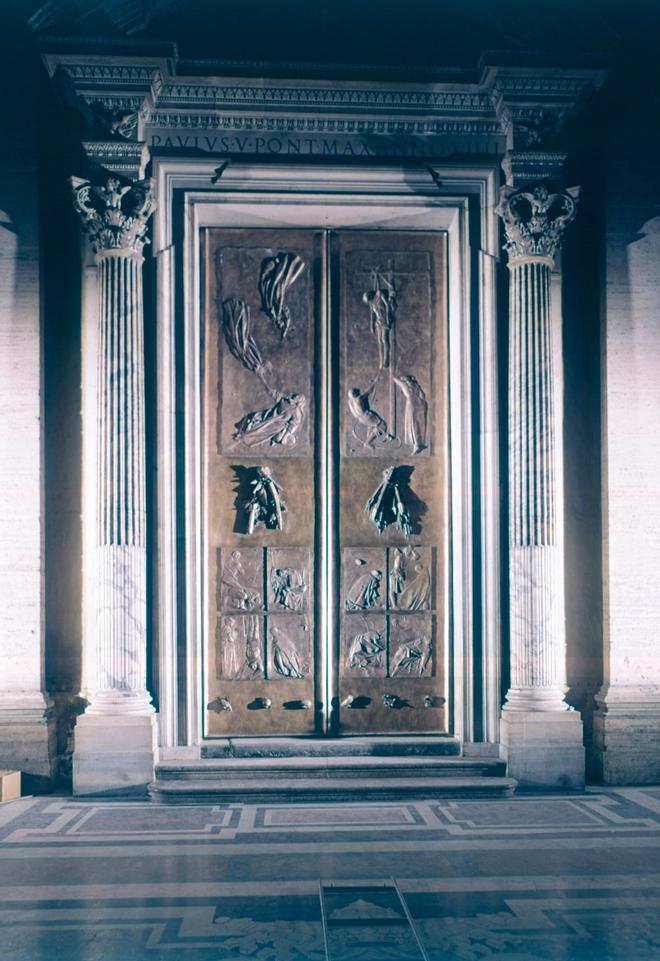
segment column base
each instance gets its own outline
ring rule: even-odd
[[[580,715],[573,710],[557,711],[509,711],[505,708],[502,713],[501,726],[501,739],[504,757],[507,762],[507,775],[516,779],[522,788],[583,789],[585,782],[585,756]]]
[[[611,785],[642,784],[659,784],[660,778],[660,688],[636,688],[626,687],[603,688],[596,697],[597,707],[593,721],[593,743],[595,771],[602,783]]]
[[[53,789],[55,780],[57,747],[55,718],[52,703],[40,692],[13,695],[0,695],[0,768],[21,771],[22,794],[46,793]]]
[[[85,714],[78,718],[74,733],[73,776],[73,795],[146,795],[147,786],[154,779],[154,767],[157,749],[157,715],[153,713],[146,715],[101,715]]]

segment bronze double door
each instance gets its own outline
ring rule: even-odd
[[[444,732],[447,727],[447,458],[446,261],[444,234],[418,231],[212,228],[204,236],[206,295],[203,356],[204,474],[206,577],[205,736]]]

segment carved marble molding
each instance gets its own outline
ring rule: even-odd
[[[254,76],[232,79],[227,63],[208,63],[203,75],[191,64],[178,60],[176,50],[133,41],[128,57],[125,50],[113,54],[110,44],[98,50],[91,41],[52,41],[52,49],[43,54],[48,70],[72,91],[85,121],[100,117],[107,135],[169,149],[194,149],[215,153],[243,152],[243,147],[224,147],[220,141],[189,143],[184,134],[223,132],[271,131],[296,135],[304,134],[436,138],[450,139],[445,152],[500,156],[507,150],[552,148],[566,118],[578,111],[605,79],[606,71],[596,68],[555,67],[542,56],[526,55],[527,66],[482,62],[477,79],[473,69],[434,71],[443,82],[428,80],[393,82],[363,79],[347,82],[318,78],[277,80],[257,77],[258,64],[254,64]],[[442,145],[431,143],[428,150],[444,157]]]
[[[494,110],[508,139],[508,149],[546,149],[555,146],[565,122],[583,108],[603,84],[607,76],[607,70],[596,67],[557,66],[550,70],[543,66],[532,64],[520,65],[508,62],[510,54],[491,54],[485,57],[503,58],[501,63],[484,65],[482,79],[484,86],[488,89]]]
[[[123,251],[141,255],[144,245],[149,242],[146,233],[148,221],[156,206],[152,180],[125,182],[111,175],[101,185],[94,185],[88,180],[77,177],[70,178],[75,208],[82,218],[83,226],[90,238],[94,252],[98,255],[108,251]]]
[[[561,245],[566,227],[575,219],[580,188],[574,187],[551,193],[546,185],[540,183],[529,190],[522,190],[508,185],[502,187],[497,212],[503,219],[506,237],[505,247],[509,255],[509,267],[531,260],[545,262],[552,268],[556,252]]]

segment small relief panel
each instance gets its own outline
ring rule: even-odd
[[[386,550],[378,548],[352,548],[344,550],[343,583],[343,608],[346,613],[364,612],[372,610],[381,610],[385,608],[387,594],[386,581]]]
[[[430,441],[429,407],[434,357],[433,328],[433,290],[431,257],[428,251],[359,249],[347,252],[344,259],[343,306],[345,321],[343,392],[345,396],[344,443],[346,456],[391,456],[429,455]]]
[[[268,641],[269,659],[268,676],[270,680],[285,679],[303,679],[310,675],[311,647],[310,624],[305,616],[278,614],[268,618]]]
[[[407,615],[390,615],[389,660],[389,669],[388,673],[390,677],[430,677],[433,673],[433,620],[431,615],[411,614]]]
[[[223,615],[219,617],[217,634],[219,653],[219,663],[218,678],[225,680],[246,680],[263,679],[265,675],[263,617],[251,614]]]
[[[268,607],[270,612],[285,611],[296,613],[307,611],[309,606],[309,551],[305,548],[269,548],[267,554],[267,577]]]
[[[259,548],[244,548],[236,549],[224,548],[218,550],[219,576],[219,607],[224,612],[239,611],[246,612],[264,609],[263,584],[263,550]]]
[[[390,610],[401,611],[426,611],[432,607],[432,548],[427,546],[408,545],[401,547],[389,547],[388,582],[388,606]]]
[[[311,430],[313,311],[312,271],[309,266],[309,254],[247,244],[222,247],[216,254],[216,299],[219,372],[217,405],[218,447],[221,453],[274,457],[309,454]]]
[[[386,619],[383,615],[357,614],[345,618],[341,669],[344,676],[363,677],[386,677],[387,644]]]

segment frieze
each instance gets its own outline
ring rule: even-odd
[[[380,135],[357,137],[289,136],[285,134],[259,136],[248,134],[240,135],[200,134],[161,128],[156,130],[148,128],[145,135],[148,146],[153,150],[198,151],[221,155],[245,155],[345,157],[389,157],[432,158],[460,154],[481,155],[500,155],[504,149],[503,137],[443,137],[435,136],[399,137]]]

